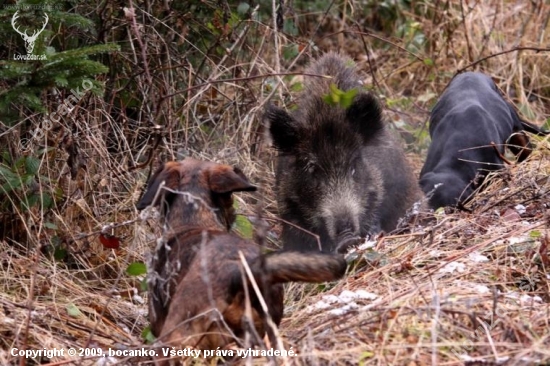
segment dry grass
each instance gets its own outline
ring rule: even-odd
[[[388,118],[407,143],[412,162],[419,171],[427,145],[425,126],[429,110],[453,74],[473,62],[518,47],[526,48],[492,57],[470,68],[490,73],[526,118],[540,124],[550,111],[550,61],[548,51],[535,52],[549,45],[550,6],[544,2],[484,1],[453,1],[418,4],[420,11],[400,13],[411,25],[398,37],[386,27],[364,34],[356,33],[375,23],[374,14],[362,14],[360,2],[342,1],[330,11],[294,16],[301,30],[300,36],[277,35],[278,53],[274,48],[274,34],[268,26],[257,21],[244,22],[235,29],[226,57],[205,58],[203,71],[169,53],[162,68],[155,69],[156,55],[169,48],[165,39],[146,24],[141,33],[130,26],[132,48],[120,54],[129,69],[142,67],[139,39],[147,44],[150,78],[145,71],[132,80],[143,94],[143,104],[135,117],[106,98],[87,96],[60,126],[71,132],[79,148],[71,153],[79,163],[75,180],[67,174],[68,143],[51,131],[41,145],[55,148],[41,157],[41,175],[33,189],[49,192],[60,190],[63,197],[53,209],[1,213],[7,238],[0,242],[0,364],[15,364],[21,360],[9,354],[12,347],[31,349],[82,347],[129,349],[145,347],[141,334],[147,322],[146,294],[139,290],[139,280],[124,273],[130,262],[144,261],[160,232],[155,219],[140,220],[134,207],[148,174],[148,167],[141,167],[151,152],[155,162],[188,156],[239,165],[251,179],[262,187],[259,195],[238,195],[240,212],[253,214],[258,197],[262,197],[276,246],[277,223],[273,189],[273,152],[269,149],[259,117],[270,96],[278,104],[290,106],[300,76],[277,77],[281,73],[299,73],[306,62],[323,51],[339,50],[355,57],[367,83],[386,102]],[[286,313],[280,332],[285,344],[298,352],[299,357],[278,360],[291,364],[455,365],[494,364],[518,365],[550,362],[550,334],[548,234],[549,142],[542,139],[530,160],[494,175],[485,189],[469,205],[470,212],[428,213],[424,221],[401,234],[377,238],[374,249],[359,251],[345,279],[326,288],[293,284],[287,287]],[[118,236],[123,244],[118,250],[105,249],[98,241],[100,231]],[[53,357],[53,364],[99,364],[98,357]],[[51,242],[68,253],[62,262],[51,259]],[[292,58],[280,57],[284,48],[296,44],[301,53]],[[18,130],[5,143],[16,156]],[[412,47],[410,40],[421,33],[424,37],[422,50]],[[146,363],[151,360],[118,358],[120,364]],[[353,291],[363,297],[344,299],[343,291]],[[137,21],[161,23],[147,15]],[[188,41],[175,32],[176,42]],[[313,308],[322,300],[328,308]],[[161,102],[159,95],[174,95]],[[337,12],[346,6],[345,17]],[[18,197],[10,196],[16,208]],[[55,110],[54,100],[47,108]]]

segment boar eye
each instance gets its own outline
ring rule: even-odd
[[[307,160],[303,162],[303,171],[309,175],[313,175],[313,173],[315,173],[317,169],[316,163],[314,161],[310,160]]]
[[[351,169],[351,175],[352,177],[356,175],[355,174],[357,170],[360,166],[361,159],[360,158],[357,158],[353,159],[350,167]]]

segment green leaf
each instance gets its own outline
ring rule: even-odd
[[[31,156],[29,156],[25,159],[25,163],[26,173],[32,175],[33,175],[37,173],[40,167],[40,160],[35,157]]]
[[[331,94],[326,94],[328,95],[323,96],[323,101],[328,104],[332,106],[334,106],[338,104],[339,100],[339,96]]]
[[[137,276],[142,275],[147,273],[147,269],[145,263],[141,262],[133,262],[127,267],[126,272],[128,275],[133,276]]]
[[[53,201],[52,196],[47,193],[45,193],[41,195],[42,201],[42,205],[44,209],[48,209],[52,207],[53,205]]]
[[[284,22],[283,27],[283,31],[287,34],[294,36],[297,36],[299,33],[299,31],[297,27],[296,28],[295,20],[293,19],[285,19]],[[297,50],[298,50],[297,46],[296,49]]]
[[[79,309],[75,304],[71,303],[69,303],[68,305],[67,303],[66,309],[69,316],[74,317],[78,317],[82,315],[81,311]]]
[[[330,91],[328,95],[323,96],[323,100],[328,104],[334,106],[338,105],[345,109],[349,108],[358,92],[357,88],[354,88],[347,91],[343,91],[338,88],[335,83],[331,83],[329,87]]]
[[[148,289],[147,282],[147,278],[145,278],[141,281],[140,282],[140,291],[142,292],[146,292]]]
[[[374,353],[370,351],[365,351],[361,354],[360,359],[361,360],[365,360],[365,359],[374,357]]]
[[[534,230],[530,232],[529,235],[530,238],[535,238],[533,239],[539,238],[543,235],[542,234],[539,230]]]
[[[242,15],[245,15],[248,11],[250,9],[250,5],[247,3],[243,2],[239,4],[237,8],[237,12]]]
[[[54,258],[56,261],[60,261],[64,260],[67,256],[68,253],[66,248],[58,247],[57,246],[54,250],[54,255],[53,253]]]
[[[423,60],[424,64],[427,66],[432,66],[434,65],[434,61],[430,58],[427,58]]]
[[[235,27],[239,24],[240,20],[241,20],[237,12],[231,12],[230,15],[228,23],[231,29],[231,31],[233,31]]]
[[[358,90],[354,88],[342,94],[340,102],[341,107],[345,109],[349,108],[352,104],[354,98],[358,92]]]
[[[29,186],[35,182],[35,176],[33,175],[26,175],[22,177],[21,176],[22,182],[23,180],[24,185]]]
[[[299,82],[297,82],[290,85],[290,91],[295,92],[299,92],[303,90],[304,88],[303,83]]]
[[[18,188],[22,185],[22,181],[20,177],[9,169],[3,166],[0,166],[0,183],[2,183],[1,188],[2,192],[8,193]]]
[[[299,53],[298,46],[296,45],[292,45],[283,48],[283,58],[286,60],[290,60],[295,58]]]
[[[50,243],[53,248],[53,256],[56,261],[61,261],[67,258],[68,253],[67,249],[61,244],[63,243],[60,237],[56,236],[54,236],[50,239]]]
[[[365,361],[374,357],[374,352],[370,351],[365,351],[363,352],[362,352],[359,358],[359,365],[361,365],[361,366],[365,364]]]
[[[235,221],[235,222],[234,226],[236,231],[243,237],[247,239],[251,239],[253,236],[253,226],[251,222],[244,216],[240,215],[238,215]]]
[[[11,164],[12,163],[11,154],[6,150],[1,152],[1,157],[3,162],[7,164]]]
[[[323,96],[323,100],[328,104],[334,106],[338,104],[339,104],[341,92],[334,83],[331,83],[329,87],[330,91],[328,92],[330,93]]]
[[[142,338],[145,342],[145,343],[150,344],[154,343],[156,339],[151,330],[150,326],[148,326],[144,328],[141,334]]]
[[[53,223],[49,222],[45,222],[44,224],[44,228],[45,227],[49,229],[56,230],[58,229],[57,225],[56,225]]]

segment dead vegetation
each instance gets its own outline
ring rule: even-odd
[[[388,119],[407,144],[409,156],[419,171],[428,142],[425,124],[430,108],[454,73],[465,68],[488,72],[518,108],[522,117],[541,125],[550,115],[549,5],[542,1],[437,1],[399,2],[393,15],[355,1],[338,1],[311,12],[288,8],[284,17],[294,22],[298,33],[274,33],[271,25],[252,17],[216,34],[227,53],[190,60],[170,49],[170,42],[189,43],[184,25],[170,18],[164,21],[136,5],[137,18],[117,16],[114,22],[129,31],[122,35],[112,28],[104,32],[129,45],[110,60],[125,66],[119,76],[104,77],[107,84],[115,78],[117,87],[105,96],[85,95],[74,110],[50,130],[35,150],[51,148],[39,155],[40,171],[34,182],[1,198],[9,204],[2,214],[0,305],[0,364],[33,364],[47,361],[12,357],[10,349],[94,348],[129,349],[148,348],[141,334],[148,324],[144,293],[139,283],[144,277],[127,275],[128,264],[145,260],[160,231],[155,218],[140,219],[135,207],[152,164],[188,156],[240,166],[251,181],[261,186],[260,193],[237,196],[240,213],[252,215],[261,196],[265,217],[273,227],[267,238],[276,247],[278,228],[273,192],[273,156],[259,118],[268,99],[290,109],[304,64],[324,51],[336,50],[350,54],[361,68],[364,81],[385,103]],[[286,349],[292,347],[300,356],[276,359],[280,364],[447,365],[524,365],[550,362],[548,210],[550,159],[548,140],[537,138],[537,149],[526,163],[510,167],[488,178],[485,189],[466,207],[471,211],[428,214],[402,233],[376,238],[373,248],[357,251],[347,278],[324,288],[301,285],[287,286],[285,316],[279,332]],[[51,208],[20,209],[18,202],[30,190],[49,193],[57,199]],[[24,155],[16,141],[27,132],[18,124],[10,128],[2,126],[2,147],[15,157]],[[93,354],[87,357],[52,357],[52,364],[90,365],[105,362]],[[141,93],[139,108],[119,96],[131,75],[131,83]],[[119,249],[109,249],[97,239],[112,234],[120,243]],[[40,125],[39,118],[21,107],[20,119]],[[151,359],[117,357],[118,364],[148,363]],[[44,97],[48,111],[56,110],[58,101]],[[164,26],[173,26],[168,37],[157,31]],[[262,364],[267,360],[259,356],[251,362]]]

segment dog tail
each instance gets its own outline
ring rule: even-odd
[[[251,266],[253,272],[256,278],[263,276],[267,283],[276,284],[274,283],[297,282],[311,282],[315,283],[336,280],[344,276],[347,266],[346,261],[342,255],[317,252],[310,252],[306,253],[290,251],[283,251],[272,253],[259,258]]]

